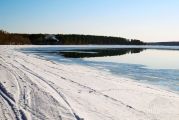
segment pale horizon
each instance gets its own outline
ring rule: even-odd
[[[47,0],[37,0],[39,1],[31,0],[22,0],[16,1],[6,0],[2,0],[0,6],[0,28],[9,32],[16,33],[32,33],[67,34],[78,34],[107,36],[122,37],[129,39],[138,39],[147,42],[175,41],[179,41],[178,31],[179,25],[179,6],[179,1],[175,0],[157,0],[159,1],[149,0],[144,1],[142,0],[97,0],[99,1],[93,0],[88,1],[80,0],[59,0],[61,1],[55,0],[51,1]]]

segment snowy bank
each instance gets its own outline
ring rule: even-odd
[[[0,115],[0,119],[5,120],[5,119],[12,120],[16,119],[19,120],[58,120],[105,120],[179,120],[179,95],[173,92],[168,91],[149,85],[135,82],[132,80],[112,75],[108,72],[100,71],[94,68],[75,64],[70,65],[45,59],[39,56],[26,54],[19,51],[18,48],[31,48],[31,46],[0,46]]]

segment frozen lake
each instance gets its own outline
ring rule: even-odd
[[[131,78],[140,82],[149,83],[154,85],[158,85],[167,89],[179,91],[179,63],[178,65],[179,57],[179,47],[157,46],[48,46],[46,47],[37,47],[25,49],[24,51],[42,56],[48,59],[57,61],[62,62],[66,64],[79,64],[87,66],[91,66],[101,70],[109,72],[111,74],[117,75],[129,78]]]

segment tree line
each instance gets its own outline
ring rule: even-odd
[[[48,34],[28,34],[10,33],[6,32],[2,30],[0,30],[0,44],[12,44],[14,45],[21,44],[19,45],[24,44],[41,45],[85,45],[89,44],[94,45],[144,45],[145,43],[139,40],[133,39],[128,39],[120,37],[101,36],[85,35],[67,34],[69,35],[59,34],[53,35],[53,37],[48,37],[47,39]],[[55,37],[56,39],[53,38]]]
[[[18,45],[31,44],[30,40],[27,38],[20,35],[12,34],[2,30],[0,30],[0,44],[3,45]]]
[[[59,35],[55,36],[59,39],[59,44],[71,45],[76,44],[84,45],[86,44],[90,44],[95,45],[93,44],[100,45],[132,45],[137,44],[135,45],[140,45],[145,44],[142,41],[133,39],[131,40],[125,38],[119,37],[101,36],[85,35],[75,35],[71,34],[73,35]]]

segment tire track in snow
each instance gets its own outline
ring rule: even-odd
[[[118,102],[123,105],[130,109],[132,109],[138,112],[145,114],[143,111],[140,111],[129,105],[128,105],[121,101],[107,95],[101,92],[87,86],[81,84],[72,80],[68,79],[66,79],[66,78],[54,73],[47,70],[44,71],[59,77],[60,78],[64,80],[66,80],[72,83],[87,89],[91,92],[93,92],[101,95],[114,101]]]
[[[46,79],[42,77],[35,73],[31,70],[22,64],[17,61],[15,62],[18,62],[24,69],[23,70],[29,73],[34,76],[35,76],[45,83],[46,84],[56,92],[64,101],[69,107],[71,110],[73,114],[76,119],[77,120],[82,120],[82,118],[81,118],[77,115],[75,111],[71,106],[67,99],[66,98],[64,94],[63,96],[63,93],[55,89],[51,84],[46,81],[48,80],[44,80]]]
[[[0,94],[3,98],[8,104],[11,108],[13,111],[15,115],[17,120],[27,120],[24,118],[26,118],[23,114],[23,113],[19,108],[17,104],[14,102],[16,102],[14,98],[9,94],[11,93],[8,93],[4,86],[0,83]],[[7,71],[8,71],[14,75],[10,69],[5,66],[6,63],[7,65],[7,63],[4,58],[1,57],[1,59],[0,63],[4,63],[2,64],[4,65],[0,64],[1,68],[2,67]],[[19,88],[19,84],[16,77],[17,76],[13,76],[16,78],[18,91],[21,90]],[[19,94],[18,95],[19,97]]]
[[[25,85],[20,85],[24,82],[26,81],[23,81],[23,77],[17,73],[22,73],[23,75],[23,72],[22,71],[16,72],[20,69],[18,68],[11,63],[6,62],[4,58],[3,60],[4,64],[5,64],[7,65],[5,66],[6,65],[1,65],[3,66],[5,70],[9,71],[16,79],[16,82],[18,86],[18,100],[16,101],[15,102],[14,98],[10,97],[9,94],[6,94],[7,97],[4,97],[9,99],[5,99],[10,105],[16,106],[15,109],[15,113],[19,114],[15,116],[20,116],[19,115],[20,113],[21,117],[21,118],[18,117],[17,120],[26,120],[26,116],[23,111],[24,110],[28,110],[31,114],[37,118],[42,119],[47,119],[44,114],[43,116],[41,113],[35,112],[31,109],[25,105],[25,98],[24,100],[26,93],[24,87],[21,87]],[[7,101],[7,100],[11,99],[11,101]],[[22,109],[23,107],[23,110],[20,110]],[[9,67],[6,67],[7,66],[9,66]],[[10,69],[10,67],[10,65],[11,67]],[[14,102],[11,102],[12,101]],[[17,102],[19,103],[16,103]],[[13,108],[14,110],[14,107]]]
[[[14,113],[14,115],[15,115],[17,120],[27,120],[22,118],[25,118],[21,116],[23,116],[19,111],[19,110],[14,102],[15,101],[13,101],[5,94],[0,90],[0,95],[8,104],[11,108]]]
[[[69,82],[77,85],[84,88],[90,90],[88,91],[93,92],[113,101],[113,104],[120,106],[121,106],[121,105],[126,107],[128,109],[144,115],[147,115],[142,111],[138,110],[131,106],[127,104],[126,104],[122,101],[116,99],[103,93],[85,85],[79,83],[70,79],[66,79],[66,78],[59,75],[50,71],[48,71],[48,68],[44,70],[45,69],[41,68],[39,69],[44,71],[42,72],[46,72],[50,74],[54,74],[53,75],[58,77],[66,81],[70,81]],[[16,60],[14,61],[16,62],[22,66],[24,71],[28,72],[26,73],[30,73],[30,74],[35,76],[44,82],[54,90],[55,90],[55,92],[59,94],[61,97],[68,105],[71,109],[72,111],[75,111],[74,110],[71,106],[62,92],[60,92],[52,85],[44,78],[35,73],[30,69],[28,67],[24,66],[25,65],[21,63]],[[26,59],[25,59],[21,57],[22,58],[18,58],[21,59],[28,64],[32,64],[33,66],[38,67],[37,65],[30,62],[26,61]],[[74,115],[76,118],[77,120],[81,119],[77,116],[76,116],[75,112],[72,113],[74,113]],[[52,68],[49,66],[48,66],[48,67]]]
[[[73,113],[74,117],[78,120],[80,120],[80,118],[74,111],[71,107],[67,100],[65,100],[64,97],[64,95],[63,95],[54,89],[53,86],[50,85],[50,87],[54,90],[60,95],[62,99],[64,99],[64,100],[69,107],[70,107],[71,111],[73,111]],[[13,71],[17,71],[17,68],[22,74],[24,72],[18,67],[14,66],[14,64],[10,63],[6,63],[12,66],[14,68],[12,69],[16,68],[16,70],[11,70]],[[42,80],[43,79],[38,77],[40,76],[32,74],[35,76]],[[18,75],[18,72],[16,72],[15,75]],[[45,79],[44,81],[45,83],[49,85],[50,84],[46,83]],[[14,61],[18,63],[18,61],[14,60],[12,61]],[[23,65],[19,63],[22,67]],[[22,79],[20,76],[18,77],[21,79]],[[27,72],[29,72],[28,70]],[[17,57],[17,56],[16,55],[16,57]],[[25,66],[24,65],[24,67],[25,67]],[[26,70],[25,69],[25,71],[26,71]],[[21,94],[21,96],[22,96],[22,95]],[[21,104],[21,106],[22,106],[22,105]],[[31,111],[31,113],[32,113],[32,112]]]
[[[97,94],[102,95],[102,96],[111,100],[115,102],[118,102],[116,103],[112,103],[119,106],[122,105],[131,110],[144,115],[146,116],[146,113],[142,111],[138,110],[135,108],[125,103],[124,102],[114,98],[103,93],[87,86],[81,84],[70,79],[66,79],[66,78],[59,75],[50,71],[48,71],[47,69],[42,71],[55,75],[53,76],[56,76],[64,80],[69,81],[69,82],[77,85],[87,89],[91,92],[93,92]],[[71,106],[67,100],[64,95],[55,88],[42,77],[35,73],[27,67],[17,61],[15,61],[22,65],[23,66],[25,71],[26,69],[28,73],[29,72],[45,82],[46,83],[58,93],[70,107],[74,113],[74,115],[76,115],[73,108]],[[25,63],[26,62],[33,65],[35,64],[28,62],[23,59]],[[78,116],[77,115],[77,120],[79,120]],[[118,103],[120,104],[117,104]]]
[[[47,70],[47,69],[43,71],[46,72],[47,72],[56,76],[60,77],[61,79],[68,80],[70,82],[82,87],[87,89],[91,91],[102,95],[107,98],[112,99],[110,100],[116,101],[122,104],[123,105],[124,105],[128,108],[135,110],[141,113],[145,113],[142,111],[136,110],[135,108],[131,106],[126,104],[123,102],[109,96],[99,91],[97,91],[87,86],[81,84],[72,80],[64,78],[65,77],[59,76],[59,75]],[[21,58],[19,59],[21,59],[25,62],[33,65],[37,67],[39,67],[34,64],[26,61],[25,59]],[[17,62],[23,66],[25,68],[31,71],[31,70],[17,61],[15,62]],[[49,67],[53,69],[62,70],[60,69],[48,66]]]

